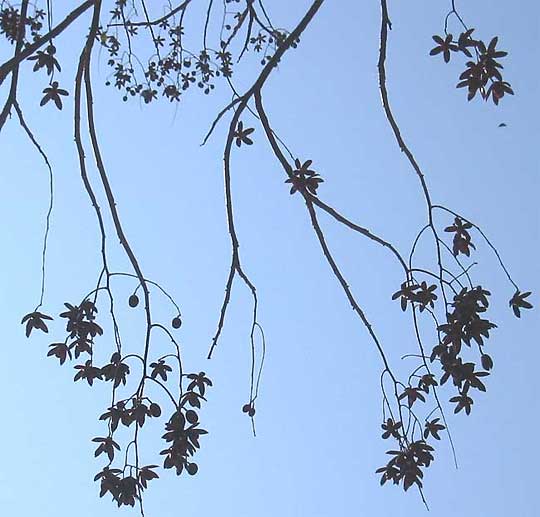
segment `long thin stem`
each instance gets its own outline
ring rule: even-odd
[[[36,312],[43,304],[45,291],[46,269],[46,259],[48,239],[50,230],[51,217],[54,204],[54,179],[52,167],[47,155],[44,151],[26,122],[21,108],[17,100],[15,99],[13,104],[19,119],[21,125],[34,146],[42,157],[48,170],[49,176],[49,203],[45,220],[45,230],[43,238],[41,268],[41,282],[39,302],[35,310]]]

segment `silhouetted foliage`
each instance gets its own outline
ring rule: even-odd
[[[290,30],[275,28],[261,0],[225,0],[220,14],[222,21],[215,48],[208,44],[210,20],[216,16],[212,0],[206,7],[204,27],[189,27],[184,15],[197,4],[189,0],[148,4],[143,0],[87,0],[79,3],[62,21],[53,20],[49,2],[0,2],[0,33],[14,52],[0,67],[0,84],[10,77],[11,85],[0,118],[0,131],[13,111],[52,173],[48,159],[25,120],[17,93],[19,67],[29,65],[39,78],[35,105],[62,110],[68,98],[74,102],[75,139],[81,176],[101,233],[101,271],[94,286],[76,305],[65,303],[66,336],[50,345],[47,354],[63,365],[76,361],[74,381],[110,383],[113,400],[99,419],[106,425],[103,434],[94,438],[96,457],[105,463],[94,479],[100,483],[100,496],[110,495],[118,506],[142,505],[143,492],[158,475],[158,465],[141,463],[139,444],[146,421],[163,418],[163,468],[195,476],[199,466],[192,460],[206,431],[202,428],[198,413],[212,383],[205,373],[185,373],[175,332],[182,328],[181,308],[162,286],[145,277],[138,259],[125,236],[95,129],[91,64],[97,46],[106,52],[110,73],[105,83],[119,90],[124,101],[134,97],[149,105],[162,99],[179,102],[194,88],[210,95],[219,78],[232,90],[232,100],[219,112],[204,142],[226,115],[230,117],[223,157],[227,219],[232,255],[224,298],[208,358],[218,344],[231,298],[232,282],[238,275],[253,297],[251,391],[243,409],[253,424],[266,343],[258,318],[257,290],[241,264],[230,185],[231,153],[254,143],[254,136],[268,143],[294,195],[303,201],[323,254],[333,274],[382,359],[382,439],[395,441],[388,463],[377,470],[382,485],[389,480],[407,490],[414,485],[422,492],[424,473],[436,457],[432,440],[439,441],[444,430],[451,441],[444,407],[453,408],[454,413],[471,413],[477,391],[484,392],[494,361],[484,350],[495,324],[488,317],[490,291],[472,281],[470,270],[475,263],[464,264],[476,251],[476,239],[484,239],[495,254],[513,289],[508,305],[519,319],[523,310],[532,308],[529,291],[523,292],[513,280],[493,244],[476,224],[449,208],[433,203],[425,178],[394,117],[386,85],[386,61],[390,23],[386,0],[382,0],[378,72],[383,109],[396,141],[418,179],[428,212],[427,222],[419,231],[407,261],[394,245],[357,224],[321,199],[319,189],[324,180],[312,167],[312,160],[295,157],[272,127],[261,98],[265,83],[287,51],[295,49],[325,0],[315,0],[296,26]],[[403,274],[403,282],[387,297],[400,302],[401,310],[410,314],[419,349],[409,356],[416,361],[408,378],[400,380],[391,367],[384,348],[332,254],[317,218],[322,211],[331,216],[335,222],[389,250]],[[465,23],[452,2],[441,35],[432,36],[436,46],[429,52],[429,41],[425,52],[449,62],[452,57],[466,59],[457,87],[467,88],[469,101],[478,94],[496,105],[513,89],[503,77],[498,36],[482,41]],[[117,321],[114,282],[121,277],[132,282],[134,290],[126,303],[146,321],[141,351],[125,354]],[[60,86],[62,48],[55,45],[55,39],[78,19],[89,23],[80,36],[80,55],[73,91]],[[132,271],[116,272],[109,269],[105,217],[110,217]],[[248,52],[259,54],[260,67],[246,92],[238,93],[231,82],[235,70]],[[42,312],[47,238],[46,232],[43,253],[43,278],[39,305],[21,320],[28,338],[34,330],[48,333],[52,317]],[[105,191],[108,213],[101,211],[95,196],[96,183],[88,178],[86,167],[86,140],[99,170],[99,184]],[[425,231],[434,237],[428,251],[436,266],[431,270],[415,267],[415,252]],[[156,295],[164,296],[171,307],[169,325],[155,321],[151,304]],[[104,358],[94,344],[104,333],[97,316],[109,319],[114,333],[106,338],[113,345]],[[438,334],[439,340],[429,351],[419,333],[420,313]],[[151,346],[152,336],[159,331],[170,339],[172,352],[157,357]],[[148,382],[160,386],[164,400],[151,400],[145,391]],[[203,48],[188,48],[189,34],[203,34]],[[438,389],[451,380],[453,392],[445,405]],[[448,31],[449,20],[456,18],[462,29],[457,39]],[[120,426],[134,430],[126,444],[116,434]],[[254,349],[260,341],[263,356],[257,369]],[[51,205],[47,216],[47,233],[53,200],[51,183]],[[83,138],[83,119],[88,125]]]

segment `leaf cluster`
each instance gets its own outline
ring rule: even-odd
[[[410,280],[408,280],[401,284],[400,289],[392,295],[392,300],[400,299],[401,310],[405,311],[407,307],[407,303],[417,303],[421,312],[428,308],[434,308],[434,303],[438,298],[434,291],[438,288],[435,284],[429,285],[424,281],[418,284]]]
[[[391,450],[386,453],[392,456],[387,464],[375,471],[382,474],[380,482],[383,486],[387,481],[391,481],[397,485],[402,483],[403,488],[406,492],[414,483],[422,489],[423,468],[429,467],[434,458],[432,453],[434,449],[423,440],[419,440],[403,446],[400,450]]]
[[[0,8],[0,35],[4,36],[10,44],[15,44],[21,20],[21,15],[19,7],[10,5],[6,5]],[[45,11],[34,7],[34,13],[27,12],[25,19],[25,35],[30,34],[32,41],[36,41],[40,37],[40,33],[43,26],[43,20],[45,17]],[[24,45],[28,45],[31,43],[27,38],[23,42]]]
[[[324,181],[317,172],[311,169],[312,160],[308,160],[302,163],[299,159],[295,159],[295,168],[292,172],[292,176],[284,182],[292,184],[290,191],[291,195],[298,191],[302,192],[306,192],[312,195],[317,195],[317,190],[320,184]]]
[[[444,37],[436,35],[432,37],[436,44],[429,54],[433,56],[441,54],[447,64],[450,60],[452,54],[459,54],[471,59],[466,64],[465,70],[460,74],[457,88],[468,88],[468,100],[472,100],[478,92],[485,101],[491,99],[496,106],[505,94],[514,95],[513,89],[510,84],[504,80],[502,73],[503,65],[497,60],[507,56],[507,52],[497,49],[498,37],[493,37],[488,44],[481,40],[477,40],[473,38],[474,29],[468,29],[460,34],[456,41],[450,33]]]

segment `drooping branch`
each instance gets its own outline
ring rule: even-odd
[[[369,231],[349,221],[332,208],[321,201],[315,196],[304,189],[300,191],[304,198],[311,222],[322,249],[323,253],[354,311],[355,311],[366,328],[376,346],[384,365],[384,370],[388,372],[394,382],[395,392],[397,399],[397,386],[398,382],[391,369],[385,353],[381,344],[365,314],[356,300],[348,284],[336,263],[329,249],[315,212],[314,205],[318,206],[337,220],[348,227],[366,236],[370,239],[390,249],[404,269],[407,275],[408,270],[404,260],[396,249],[389,243],[374,235]],[[256,109],[267,139],[274,154],[289,178],[294,176],[293,169],[280,148],[263,105],[261,92],[257,90],[254,95]]]
[[[379,86],[384,112],[400,149],[406,156],[420,182],[422,191],[426,201],[428,224],[433,234],[435,242],[439,272],[439,283],[444,300],[446,305],[448,305],[443,277],[443,271],[442,258],[440,246],[440,239],[433,220],[433,206],[430,194],[424,174],[414,155],[402,137],[400,129],[395,118],[389,101],[388,92],[386,84],[386,65],[388,34],[388,30],[391,29],[391,23],[388,12],[387,4],[387,0],[381,0],[381,14],[380,41],[378,65]]]
[[[324,202],[318,197],[311,194],[305,190],[305,194],[311,202],[331,216],[336,220],[350,229],[363,235],[375,242],[390,250],[392,254],[396,257],[407,275],[408,269],[406,262],[394,245],[378,236],[369,230],[351,221],[338,212],[337,210]],[[282,166],[289,179],[293,177],[293,169],[289,162],[281,150],[278,140],[271,126],[263,105],[261,92],[257,91],[254,95],[256,109],[267,139],[274,154]]]
[[[230,269],[226,285],[224,301],[221,308],[219,322],[207,358],[211,357],[216,346],[222,330],[227,309],[230,299],[235,273],[239,275],[250,289],[254,299],[254,304],[257,305],[256,291],[254,286],[244,272],[240,263],[239,244],[234,223],[234,214],[232,204],[230,164],[231,154],[231,149],[240,118],[254,94],[262,89],[270,74],[285,53],[300,36],[307,27],[322,5],[325,0],[315,0],[304,16],[295,28],[278,48],[276,52],[265,66],[253,84],[246,93],[231,103],[222,111],[220,116],[237,104],[236,108],[230,123],[224,153],[224,175],[227,219],[232,248],[232,256]]]

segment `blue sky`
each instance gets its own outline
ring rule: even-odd
[[[230,259],[223,196],[221,160],[226,124],[221,124],[206,147],[198,146],[216,112],[229,99],[224,84],[208,99],[193,93],[176,110],[165,102],[143,107],[136,102],[123,103],[113,88],[106,88],[106,57],[95,67],[97,123],[104,155],[126,231],[147,276],[167,286],[182,308],[185,323],[179,333],[187,371],[205,370],[215,383],[200,416],[208,434],[198,455],[199,473],[192,478],[163,471],[145,495],[147,516],[340,516],[344,515],[417,516],[426,511],[416,492],[380,486],[374,470],[383,464],[390,445],[381,439],[380,361],[364,328],[354,315],[320,252],[301,198],[289,195],[284,175],[253,119],[255,145],[233,153],[233,192],[243,266],[258,288],[261,321],[267,338],[267,356],[257,408],[257,438],[252,437],[248,418],[240,411],[249,394],[251,300],[242,283],[236,282],[222,339],[211,362],[205,358],[216,325]],[[467,104],[464,92],[454,88],[460,65],[429,57],[433,34],[440,34],[450,1],[389,3],[393,27],[389,41],[388,84],[392,104],[404,135],[424,169],[435,202],[447,205],[479,224],[494,241],[520,287],[533,291],[532,303],[539,305],[539,163],[537,155],[539,83],[532,50],[539,47],[538,5],[528,0],[517,8],[484,0],[459,7],[468,24],[484,39],[499,34],[501,48],[509,51],[505,71],[517,94],[497,107],[476,100]],[[47,171],[12,118],[0,137],[3,243],[0,309],[3,319],[1,390],[5,423],[1,428],[0,507],[5,515],[50,517],[137,514],[98,497],[98,486],[91,480],[103,463],[93,458],[92,438],[103,434],[105,425],[97,419],[109,403],[109,386],[72,383],[72,368],[45,357],[48,344],[64,333],[61,321],[52,322],[50,334],[26,339],[19,320],[38,303],[40,250],[47,199]],[[265,104],[274,128],[300,158],[309,159],[325,179],[320,196],[353,220],[392,241],[405,255],[426,216],[418,181],[394,141],[382,110],[377,87],[379,4],[375,2],[327,2],[303,37],[298,49],[288,53],[264,90]],[[448,414],[460,467],[455,470],[447,440],[437,445],[435,462],[426,472],[425,495],[435,516],[536,516],[537,399],[538,310],[516,319],[507,306],[513,291],[486,245],[477,243],[475,278],[492,292],[491,317],[498,325],[487,345],[496,364],[485,395],[478,396],[471,416]],[[99,234],[91,208],[81,184],[73,139],[71,102],[59,113],[51,106],[37,107],[43,81],[26,72],[20,87],[21,105],[51,159],[55,172],[56,194],[48,257],[45,312],[58,315],[64,301],[76,302],[93,287],[99,268]],[[398,370],[406,368],[399,356],[416,348],[409,320],[390,299],[403,278],[388,252],[320,216],[331,248]],[[63,36],[63,85],[72,82],[80,41],[75,30]],[[161,424],[143,428],[143,464],[159,463]],[[310,3],[277,1],[270,9],[283,26],[293,26]],[[140,347],[142,314],[120,309],[124,341]],[[257,69],[257,60],[248,57],[236,82],[242,90]],[[117,271],[128,267],[113,238],[111,258]],[[172,316],[169,306],[156,295],[155,313],[167,322]],[[119,304],[128,297],[134,285],[117,279]],[[61,1],[55,9],[58,20],[69,3]],[[428,241],[418,257],[428,265]],[[99,339],[108,352],[110,334]],[[444,227],[451,221],[443,216],[438,223]],[[162,354],[168,343],[156,343]]]

